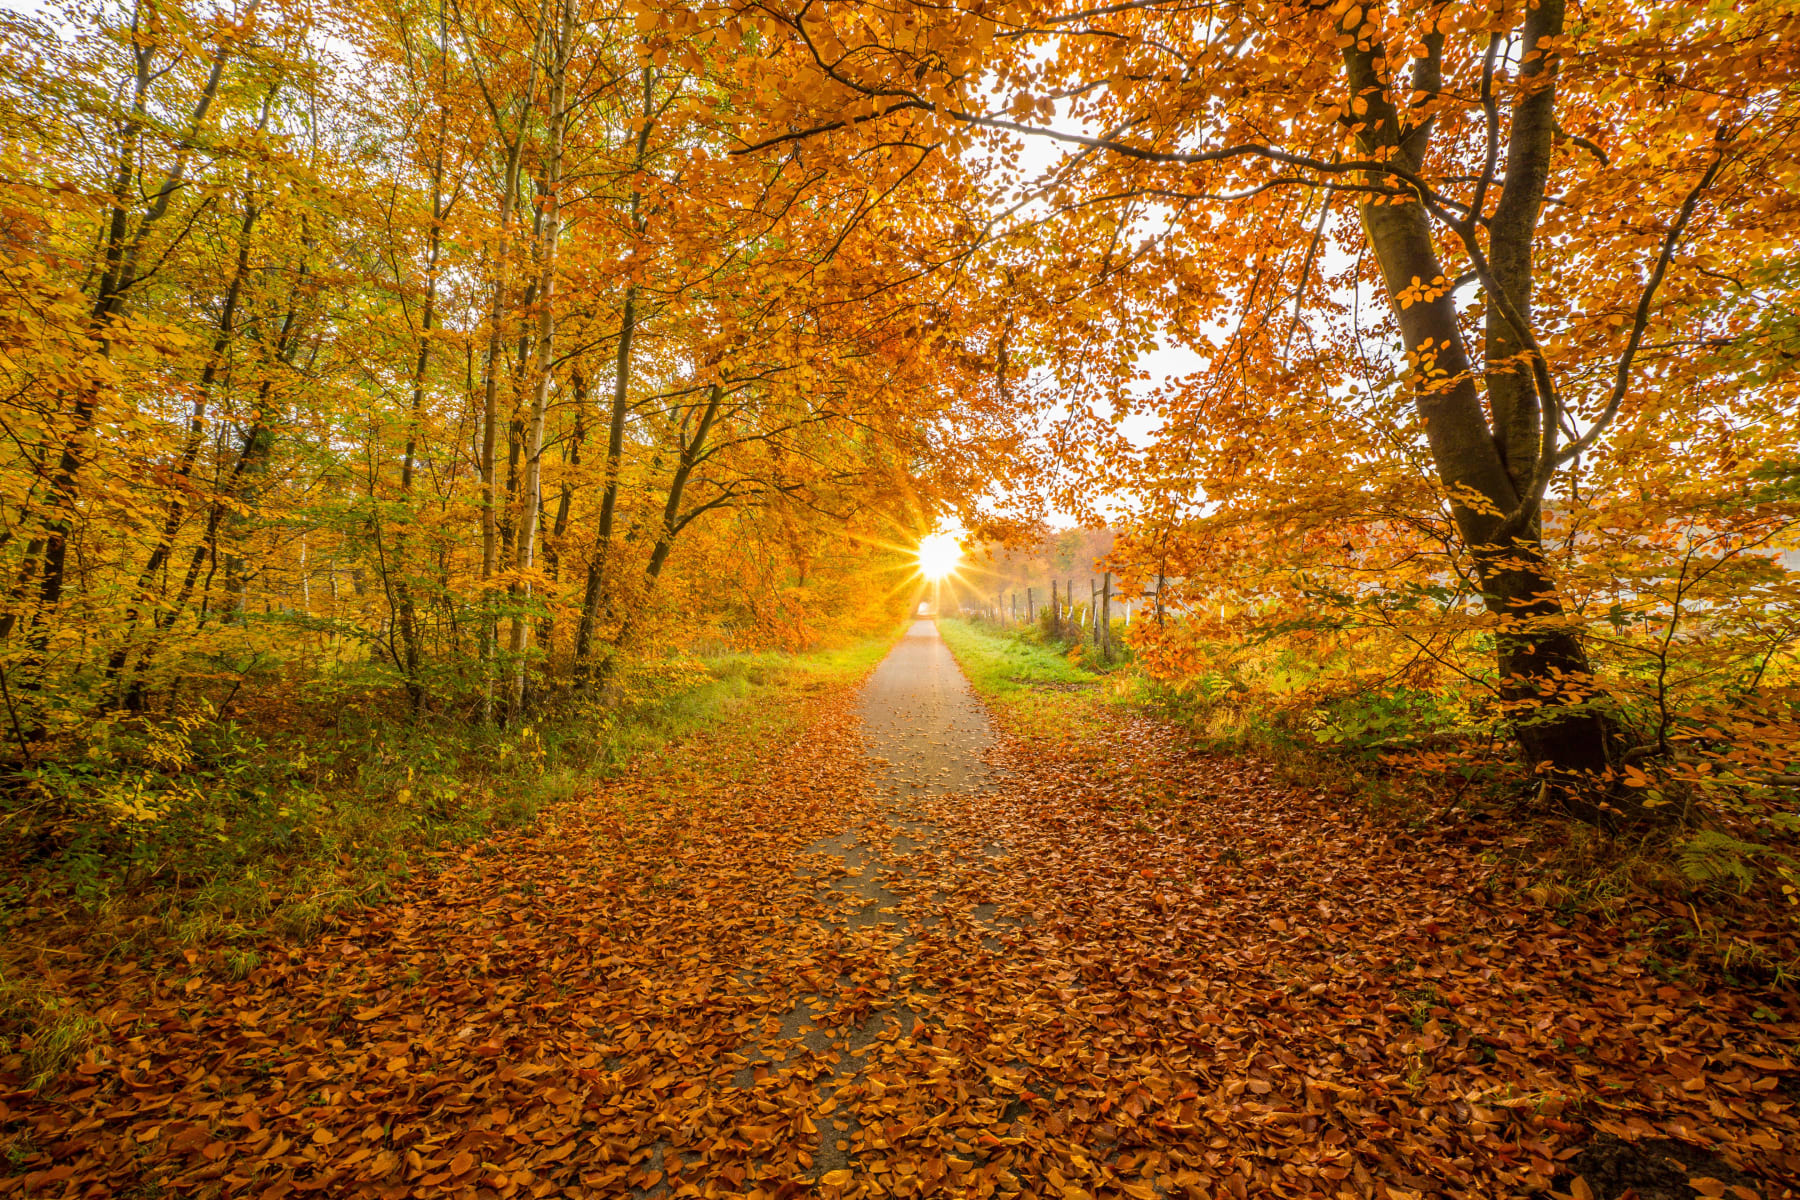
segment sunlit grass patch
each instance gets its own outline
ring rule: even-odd
[[[1069,659],[1067,648],[1055,642],[1042,642],[1014,633],[985,628],[957,618],[938,621],[938,630],[977,689],[1001,695],[1042,686],[1064,684],[1085,685],[1098,683],[1102,676]]]
[[[1096,706],[1104,707],[1123,698],[1112,677],[1098,673],[1072,658],[1069,648],[1053,640],[1039,640],[1030,629],[1011,632],[994,630],[955,618],[938,621],[939,630],[977,694],[987,701],[1011,732],[1026,737],[1077,742],[1095,719]]]

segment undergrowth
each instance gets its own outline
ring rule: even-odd
[[[86,1050],[100,1030],[99,1022],[71,1000],[59,997],[34,979],[18,977],[0,968],[0,1059],[19,1056],[28,1087],[35,1089],[60,1074]]]
[[[236,978],[260,966],[259,944],[270,936],[305,941],[347,912],[387,897],[394,884],[430,863],[429,852],[524,823],[614,773],[700,733],[736,741],[780,738],[804,719],[804,698],[858,678],[885,654],[892,637],[806,654],[757,653],[669,661],[642,674],[610,705],[572,699],[509,729],[449,717],[409,721],[345,707],[330,721],[220,719],[202,706],[161,722],[111,723],[92,729],[77,754],[38,767],[0,796],[0,823],[14,847],[0,871],[0,925],[10,945],[0,955],[0,1058],[18,1057],[32,1080],[50,1079],[84,1051],[94,1019],[39,984],[33,963],[73,940],[128,955],[157,945],[207,950]]]
[[[1404,685],[1384,690],[1312,687],[1319,673],[1277,655],[1260,664],[1255,688],[1225,677],[1205,677],[1174,688],[1127,666],[1102,676],[1080,662],[1081,655],[1032,626],[1009,630],[947,619],[939,627],[979,695],[1022,737],[1056,741],[1062,752],[1101,774],[1130,765],[1114,763],[1105,728],[1121,714],[1134,712],[1177,726],[1204,752],[1259,760],[1288,786],[1319,793],[1421,835],[1468,835],[1491,870],[1490,887],[1528,897],[1571,918],[1589,918],[1623,926],[1643,945],[1647,969],[1673,978],[1702,971],[1735,985],[1746,981],[1790,987],[1800,976],[1800,907],[1795,904],[1796,855],[1784,823],[1765,824],[1755,841],[1718,826],[1686,821],[1610,834],[1572,821],[1535,803],[1530,777],[1503,733]]]

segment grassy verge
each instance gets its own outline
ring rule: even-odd
[[[261,963],[257,947],[271,935],[303,940],[350,911],[381,899],[439,850],[534,820],[540,811],[675,744],[700,735],[738,745],[790,736],[807,720],[808,699],[853,682],[880,660],[895,639],[890,635],[802,656],[766,653],[667,663],[627,681],[624,701],[606,707],[573,699],[555,700],[533,722],[505,729],[449,718],[408,723],[347,709],[326,722],[260,722],[253,728],[188,714],[162,725],[96,730],[84,760],[48,767],[13,794],[7,823],[23,851],[0,868],[0,1058],[18,1055],[31,1078],[48,1079],[85,1050],[93,1019],[41,981],[46,956],[219,949],[233,974],[245,977]]]
[[[1074,657],[1069,646],[1043,637],[1034,627],[1004,632],[963,620],[946,618],[938,622],[939,631],[978,694],[990,704],[1010,731],[1022,737],[1061,739],[1077,736],[1091,727],[1104,707],[1121,699],[1119,685],[1126,677],[1096,673]]]

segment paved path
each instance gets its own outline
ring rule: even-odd
[[[880,771],[877,779],[882,791],[893,797],[978,790],[994,782],[982,756],[995,742],[987,713],[972,696],[967,682],[932,621],[917,621],[883,661],[864,688],[858,709]],[[907,819],[904,804],[895,806],[902,819]]]
[[[794,1008],[775,1032],[743,1047],[747,1061],[733,1082],[752,1087],[758,1065],[785,1061],[794,1042],[832,1065],[820,1085],[821,1099],[840,1103],[842,1114],[823,1129],[814,1176],[857,1167],[851,1148],[860,1129],[850,1108],[866,1090],[863,1053],[878,1038],[891,1041],[912,1038],[922,1021],[909,1002],[909,960],[918,932],[899,911],[909,898],[888,884],[903,886],[907,892],[932,894],[931,881],[918,875],[913,852],[936,841],[940,831],[919,813],[916,801],[924,797],[979,791],[993,783],[993,771],[981,757],[995,742],[991,723],[932,621],[916,621],[863,687],[856,709],[872,761],[871,790],[879,800],[866,818],[842,834],[813,844],[814,877],[836,894],[838,923],[876,936],[891,965],[883,990],[888,999],[871,1007],[865,1017],[851,1024],[831,1024],[830,1014],[844,1004],[851,990],[867,990],[868,979],[839,978],[839,995],[823,994]]]

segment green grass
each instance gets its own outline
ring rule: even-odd
[[[976,688],[984,694],[1002,698],[1052,685],[1096,685],[1103,677],[1070,660],[1065,647],[978,626],[960,619],[945,619],[938,622],[939,631]]]
[[[1004,632],[963,620],[946,618],[938,621],[938,630],[976,691],[996,712],[1012,733],[1027,737],[1065,737],[1085,730],[1096,717],[1097,708],[1116,702],[1121,696],[1115,684],[1126,677],[1099,674],[1074,660],[1070,647],[1043,638],[1034,627]]]

